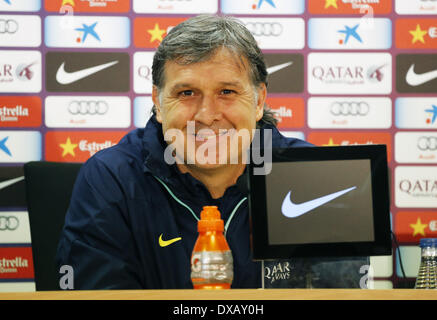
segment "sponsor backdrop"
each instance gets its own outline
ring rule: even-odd
[[[201,13],[218,13],[236,16],[250,29],[265,54],[269,75],[269,91],[268,104],[276,111],[280,129],[285,135],[299,137],[321,146],[385,143],[388,147],[392,201],[391,206],[392,226],[401,248],[389,257],[372,257],[376,288],[391,288],[413,283],[418,269],[420,251],[417,245],[422,237],[437,237],[437,1],[427,0],[111,0],[0,0],[0,291],[35,290],[31,242],[24,190],[22,163],[34,160],[84,162],[97,151],[117,143],[124,134],[137,127],[143,127],[149,118],[151,106],[151,67],[154,51],[170,29],[188,17]]]

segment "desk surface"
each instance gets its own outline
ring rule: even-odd
[[[0,293],[0,300],[437,300],[437,290],[425,290],[403,289],[381,290],[343,289],[233,289],[231,290],[108,290],[86,291],[52,291],[28,292]]]

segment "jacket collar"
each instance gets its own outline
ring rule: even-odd
[[[157,176],[162,179],[167,180],[171,176],[174,169],[172,166],[167,164],[164,159],[164,152],[167,145],[164,139],[162,129],[162,125],[156,120],[156,116],[154,114],[148,122],[144,130],[144,134],[142,139],[143,149],[145,151],[143,167],[144,172],[149,172],[152,174]]]
[[[145,173],[149,173],[158,178],[171,188],[173,192],[186,199],[191,199],[199,197],[205,197],[210,198],[210,194],[204,185],[188,173],[183,174],[178,169],[176,164],[169,165],[165,161],[164,155],[165,149],[168,145],[164,139],[162,129],[162,125],[156,120],[156,116],[154,114],[148,122],[144,130],[144,134],[142,139],[144,154],[143,170]]]

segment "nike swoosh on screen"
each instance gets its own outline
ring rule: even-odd
[[[289,62],[278,65],[273,66],[266,69],[266,70],[268,74],[271,74],[287,67],[288,66],[292,65],[294,63],[291,61]]]
[[[4,189],[5,188],[22,180],[26,177],[22,176],[20,177],[19,177],[4,181],[0,182],[0,190]]]
[[[283,215],[289,218],[295,218],[300,216],[335,199],[346,193],[351,191],[357,188],[356,186],[343,190],[302,203],[298,204],[293,203],[290,198],[291,192],[290,190],[283,201],[281,209]]]
[[[418,86],[433,80],[437,78],[437,70],[435,70],[420,74],[417,74],[414,70],[415,65],[413,64],[412,64],[409,69],[406,75],[406,82],[411,86]]]
[[[58,68],[56,76],[56,80],[61,84],[66,85],[80,80],[98,72],[108,68],[118,63],[118,61],[114,61],[112,62],[111,62],[96,66],[88,68],[73,72],[66,72],[64,66],[65,66],[65,62],[63,62],[59,68]]]

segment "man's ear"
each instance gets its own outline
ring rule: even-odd
[[[263,117],[265,101],[266,101],[267,93],[266,85],[263,83],[261,83],[257,88],[258,98],[256,104],[256,121],[259,121]]]
[[[158,122],[162,124],[162,117],[160,101],[159,96],[159,92],[158,88],[154,85],[153,84],[152,93],[152,100],[154,104],[156,112],[156,118]]]

